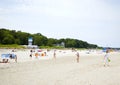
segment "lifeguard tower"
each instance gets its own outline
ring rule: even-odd
[[[32,47],[32,43],[33,41],[32,37],[29,37],[28,40],[28,47],[31,48]]]

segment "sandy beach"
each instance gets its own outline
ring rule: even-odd
[[[103,60],[105,53],[104,53],[101,51],[93,51],[88,54],[87,51],[79,51],[80,55],[80,61],[78,64],[76,61],[76,52],[72,52],[71,50],[57,50],[56,57],[58,58],[54,59],[53,56],[53,50],[52,50],[49,52],[47,52],[47,56],[36,59],[35,57],[29,58],[30,50],[26,49],[24,50],[18,50],[15,52],[14,52],[17,56],[18,57],[18,61],[17,64],[14,60],[10,60],[9,63],[0,63],[0,85],[120,85],[120,61],[120,52],[113,52],[109,53],[109,56],[111,60],[110,65],[105,67],[103,65]],[[4,53],[11,53],[11,50],[1,49],[0,50],[0,55]],[[0,60],[1,62],[1,57]]]

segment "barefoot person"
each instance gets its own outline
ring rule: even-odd
[[[53,55],[54,59],[56,59],[56,51],[55,49]]]
[[[77,59],[76,57],[77,63],[79,63],[79,56],[80,58],[79,52],[76,53]]]
[[[108,57],[109,50],[107,48],[106,53],[104,57],[104,66],[107,66],[105,65],[109,66],[109,61],[110,63],[109,55]]]
[[[30,56],[32,59],[32,52],[33,52],[31,48],[30,52]]]

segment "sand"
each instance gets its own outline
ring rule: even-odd
[[[101,51],[94,51],[89,53],[91,54],[87,54],[87,51],[79,51],[80,55],[80,61],[78,64],[76,61],[76,57],[75,52],[71,52],[70,50],[63,50],[57,51],[57,58],[55,59],[53,59],[53,50],[47,53],[48,56],[44,57],[40,57],[39,59],[29,57],[30,52],[26,49],[27,50],[17,50],[17,52],[13,52],[18,55],[18,61],[16,64],[14,60],[10,60],[10,62],[8,63],[0,63],[0,85],[120,85],[120,61],[120,52],[113,52],[109,53],[109,56],[111,60],[110,65],[105,67],[103,65],[103,58],[105,54]],[[3,53],[11,53],[11,50],[1,49],[0,50],[0,55]]]

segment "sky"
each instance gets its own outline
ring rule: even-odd
[[[49,38],[54,38],[58,39],[63,38],[72,38],[82,40],[92,44],[97,44],[98,46],[107,47],[120,47],[120,40],[118,36],[120,36],[120,0],[0,0],[0,28],[6,28],[12,30],[19,30],[25,32],[32,33],[40,33],[45,36]]]

